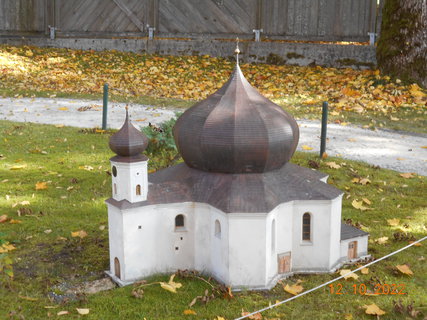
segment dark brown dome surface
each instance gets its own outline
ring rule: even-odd
[[[298,126],[294,118],[277,105],[263,96],[248,83],[237,64],[228,82],[221,88],[205,100],[198,103],[186,111],[176,122],[173,131],[176,144],[186,164],[190,167],[210,172],[233,173],[259,173],[281,168],[292,156],[298,144],[299,134]]]
[[[131,123],[129,119],[128,111],[126,109],[126,118],[124,123],[120,130],[110,137],[109,144],[110,149],[114,152],[119,156],[124,157],[132,157],[138,155],[144,151],[148,145],[148,138],[139,130],[134,127]]]

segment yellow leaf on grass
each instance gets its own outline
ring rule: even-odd
[[[415,177],[415,173],[403,173],[401,174],[400,175],[400,176],[406,179],[414,178]]]
[[[60,316],[69,314],[69,312],[67,311],[61,311],[57,313],[57,316]]]
[[[25,164],[21,165],[16,165],[11,167],[10,170],[20,170],[25,168],[28,166]]]
[[[71,232],[71,236],[74,237],[78,237],[82,239],[86,237],[88,235],[87,232],[83,231],[85,230],[81,230],[79,231]]]
[[[367,314],[380,316],[385,314],[385,311],[381,310],[376,304],[372,304],[368,306],[365,305],[364,308],[366,309],[365,312]]]
[[[20,220],[11,219],[9,222],[11,224],[19,224],[23,222]]]
[[[89,314],[89,312],[90,310],[86,308],[76,308],[77,312],[81,315],[85,315]]]
[[[352,205],[353,207],[362,211],[363,211],[370,209],[364,206],[363,205],[363,201],[357,201],[356,199],[352,201]]]
[[[37,182],[35,185],[35,189],[38,190],[43,190],[48,188],[47,183],[48,182]]]
[[[304,150],[313,150],[313,148],[309,146],[305,145],[303,145],[302,148]]]
[[[419,247],[422,246],[422,243],[418,242],[419,243],[415,243],[413,246]],[[414,241],[409,241],[409,244],[414,243]]]
[[[342,167],[334,162],[326,162],[325,164],[329,167],[333,169],[339,169]]]
[[[303,291],[303,287],[302,286],[298,284],[293,284],[295,285],[289,286],[287,283],[286,286],[284,288],[285,291],[294,295],[296,295],[302,292]]]
[[[397,265],[396,268],[402,273],[408,275],[413,275],[413,273],[411,269],[405,264],[403,265]]]
[[[56,124],[55,127],[58,128],[63,128],[64,126],[64,124]]]
[[[359,276],[354,273],[349,273],[352,271],[349,269],[343,269],[340,271],[340,275],[345,277],[343,278],[346,279],[353,279],[357,280]]]
[[[387,223],[391,226],[398,226],[400,222],[400,219],[395,218],[393,219],[387,219]]]
[[[367,267],[361,269],[361,273],[367,275],[365,274],[369,274],[369,268],[365,268]]]
[[[248,319],[257,320],[262,320],[263,317],[262,316],[260,313],[255,313],[257,314],[254,314],[248,317]],[[242,310],[242,311],[241,315],[243,316],[247,316],[251,313],[249,312],[247,312]]]
[[[345,314],[344,320],[353,320],[353,318],[352,314]]]
[[[368,205],[371,205],[372,203],[369,199],[365,198],[362,198],[362,201]]]
[[[427,96],[427,94],[422,91],[420,87],[416,84],[412,84],[409,90],[412,96],[417,97],[423,97]]]
[[[370,180],[366,178],[361,178],[363,179],[360,179],[359,183],[363,185],[365,185],[369,183],[371,183],[371,181]]]
[[[85,170],[87,171],[91,171],[95,169],[93,167],[88,165],[83,165],[85,166],[79,166],[79,169]]]
[[[59,108],[58,109],[58,110],[62,111],[66,111],[69,109],[66,107],[61,107]]]
[[[38,298],[33,298],[31,297],[18,295],[19,298],[24,300],[31,301],[38,301]]]
[[[170,284],[164,282],[160,282],[160,286],[164,289],[170,292],[175,293],[176,293],[176,289],[175,287],[170,285]]]
[[[226,319],[220,316],[217,316],[216,320],[224,320]]]
[[[3,223],[7,221],[8,217],[8,216],[4,214],[5,215],[1,215],[0,218],[0,223]]]
[[[183,312],[184,315],[194,315],[198,314],[193,310],[189,309],[185,310]]]
[[[374,241],[379,244],[383,244],[387,243],[387,242],[389,238],[387,237],[381,237],[374,240]]]

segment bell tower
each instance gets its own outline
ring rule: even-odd
[[[148,182],[148,158],[142,153],[148,145],[148,138],[139,130],[134,127],[130,122],[127,107],[126,110],[126,118],[124,123],[120,130],[111,136],[109,143],[110,149],[117,154],[110,159],[112,176],[112,198],[117,201],[126,200],[133,203],[147,200]]]

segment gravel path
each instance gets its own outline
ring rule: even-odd
[[[328,124],[328,130],[327,153],[331,156],[339,156],[350,159],[363,161],[370,164],[402,172],[414,172],[427,177],[427,135],[399,133],[381,130],[374,131],[350,126],[343,126],[335,124]],[[21,122],[31,122],[49,124],[60,124],[78,127],[100,127],[102,122],[102,102],[89,100],[31,98],[0,98],[0,119]],[[150,122],[156,124],[171,118],[175,111],[156,107],[132,104],[129,109],[134,125],[145,126]],[[320,137],[320,123],[316,121],[309,121],[303,120],[298,122],[300,126],[300,139],[298,150],[309,147],[315,152],[319,153]],[[122,125],[124,114],[123,109],[125,104],[113,103],[109,105],[108,122],[108,128],[118,128]]]

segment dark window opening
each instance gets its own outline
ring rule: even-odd
[[[112,173],[115,178],[117,175],[117,170],[116,166],[113,166],[112,169]]]
[[[175,227],[178,228],[183,228],[185,226],[184,223],[184,216],[182,214],[175,216]]]
[[[141,185],[137,185],[136,188],[136,195],[139,196],[141,195]]]
[[[138,229],[142,229],[142,228],[141,224],[139,227],[138,225]]]
[[[309,213],[305,213],[303,216],[303,220],[302,235],[302,240],[309,241],[311,240],[311,217]]]

